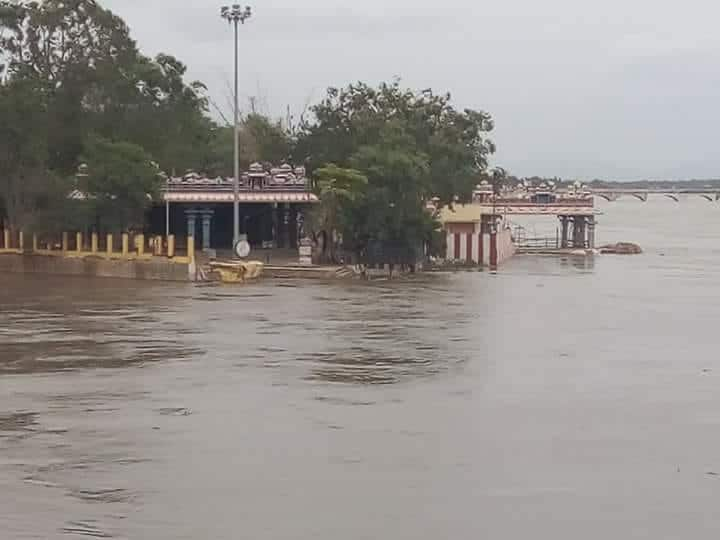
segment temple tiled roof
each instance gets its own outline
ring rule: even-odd
[[[309,184],[304,167],[293,167],[286,164],[279,167],[266,167],[258,163],[253,163],[249,169],[241,174],[239,185],[241,191],[266,191],[270,192],[283,191],[307,191]],[[234,177],[208,177],[194,172],[190,172],[181,177],[170,177],[167,182],[167,191],[171,193],[175,192],[198,191],[216,192],[233,191]]]

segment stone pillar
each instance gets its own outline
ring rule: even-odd
[[[585,216],[573,216],[573,247],[576,249],[581,249],[585,247]]]
[[[196,210],[187,210],[185,211],[187,223],[187,237],[195,237],[196,219]]]
[[[214,211],[210,209],[206,209],[201,213],[202,223],[202,229],[203,233],[202,246],[203,250],[207,250],[211,249],[211,224]]]
[[[270,205],[269,212],[265,214],[263,218],[264,228],[264,240],[269,243],[268,245],[272,246],[276,246],[276,240],[275,233],[276,227],[275,218],[276,216],[274,206]]]
[[[561,226],[561,232],[560,247],[564,249],[568,247],[568,234],[569,220],[568,216],[560,216]]]
[[[289,223],[288,227],[289,235],[289,247],[296,249],[299,247],[298,222],[298,218],[299,216],[297,208],[295,206],[291,206],[290,209]]]
[[[285,202],[283,210],[283,234],[285,241],[285,247],[292,247],[291,230],[291,223],[290,204]]]
[[[274,238],[276,247],[280,248],[284,247],[282,230],[283,232],[282,219],[282,206],[276,203],[273,210],[273,220]]]
[[[588,234],[588,246],[591,250],[595,248],[595,231],[596,223],[594,217],[589,217],[591,218],[587,218]]]
[[[305,237],[305,230],[304,226],[305,220],[305,216],[301,210],[297,209],[296,212],[296,223],[298,243]]]

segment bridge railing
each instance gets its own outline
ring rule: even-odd
[[[531,238],[520,238],[516,240],[516,245],[519,250],[544,250],[561,249],[560,239],[557,237],[533,237]],[[573,240],[569,239],[565,247],[569,249],[580,249],[588,247],[585,243],[576,246]]]

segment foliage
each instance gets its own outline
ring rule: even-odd
[[[404,89],[396,82],[381,84],[377,89],[359,82],[344,89],[329,88],[326,99],[313,108],[314,122],[305,125],[299,136],[295,153],[296,161],[306,159],[311,170],[333,162],[339,167],[356,169],[368,177],[368,186],[364,198],[343,205],[349,221],[343,234],[345,247],[361,253],[371,242],[381,242],[401,248],[414,247],[430,242],[437,227],[433,217],[426,209],[428,201],[437,196],[441,203],[450,204],[457,200],[469,200],[474,187],[487,167],[488,156],[494,151],[494,144],[484,136],[494,127],[488,113],[470,110],[458,111],[451,104],[450,95],[436,95],[430,90],[417,93]]]
[[[99,231],[119,231],[129,228],[142,229],[144,225],[145,212],[152,202],[152,198],[158,194],[161,180],[157,169],[151,161],[150,157],[140,146],[125,142],[114,142],[94,136],[87,142],[83,158],[87,166],[87,176],[81,177],[78,193],[82,194],[90,221],[88,225]]]
[[[315,189],[321,201],[311,214],[309,224],[312,229],[326,232],[325,244],[326,254],[330,262],[336,262],[336,238],[333,238],[333,233],[342,234],[352,234],[352,223],[351,218],[353,208],[365,197],[365,193],[368,183],[368,178],[357,170],[341,168],[334,164],[329,164],[324,167],[315,171]]]
[[[243,120],[239,126],[240,170],[246,170],[254,162],[266,163],[276,165],[287,162],[290,157],[292,143],[286,131],[279,122],[274,122],[263,115],[252,113]],[[205,171],[213,175],[231,176],[234,171],[234,135],[232,126],[217,127],[212,131],[209,158],[205,165]]]
[[[3,163],[3,179],[0,184],[0,206],[5,207],[6,218],[15,226],[23,226],[29,214],[40,220],[43,195],[54,191],[56,185],[71,186],[83,152],[102,153],[100,164],[113,162],[104,150],[118,152],[116,159],[138,167],[138,157],[155,162],[167,171],[204,167],[213,161],[214,124],[206,115],[207,104],[202,83],[185,83],[186,66],[173,57],[162,53],[153,60],[140,54],[124,22],[93,0],[56,0],[11,2],[0,0],[0,115],[3,132],[0,151],[16,156]],[[95,186],[95,191],[129,204],[147,186],[145,173],[132,168],[128,181],[137,182],[137,186],[122,185],[104,169],[93,176],[99,181],[108,181],[106,186]],[[135,225],[138,217],[121,209],[105,214],[114,227],[117,220],[125,220],[124,227]],[[55,201],[53,207],[60,209],[77,205]],[[77,209],[73,208],[71,217],[77,218]]]
[[[46,141],[39,133],[26,127],[41,122],[45,114],[42,99],[34,87],[21,80],[0,87],[0,156],[0,203],[10,223],[17,227],[32,226],[35,214],[53,202],[48,200],[50,192],[48,188],[55,180],[45,166],[47,155]]]

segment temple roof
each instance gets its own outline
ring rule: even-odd
[[[305,191],[241,191],[238,196],[239,203],[315,203],[319,202],[319,198],[313,193]],[[228,203],[234,202],[234,193],[232,189],[227,191],[207,190],[179,191],[172,191],[166,192],[163,196],[164,200],[168,202],[183,203],[181,202]]]
[[[293,167],[287,164],[277,167],[268,167],[258,163],[253,163],[248,170],[240,175],[239,184],[240,190],[263,191],[306,191],[309,185],[304,167]],[[193,172],[189,172],[181,177],[172,177],[167,180],[167,191],[180,191],[197,190],[208,191],[218,191],[233,190],[234,177],[210,177]]]

